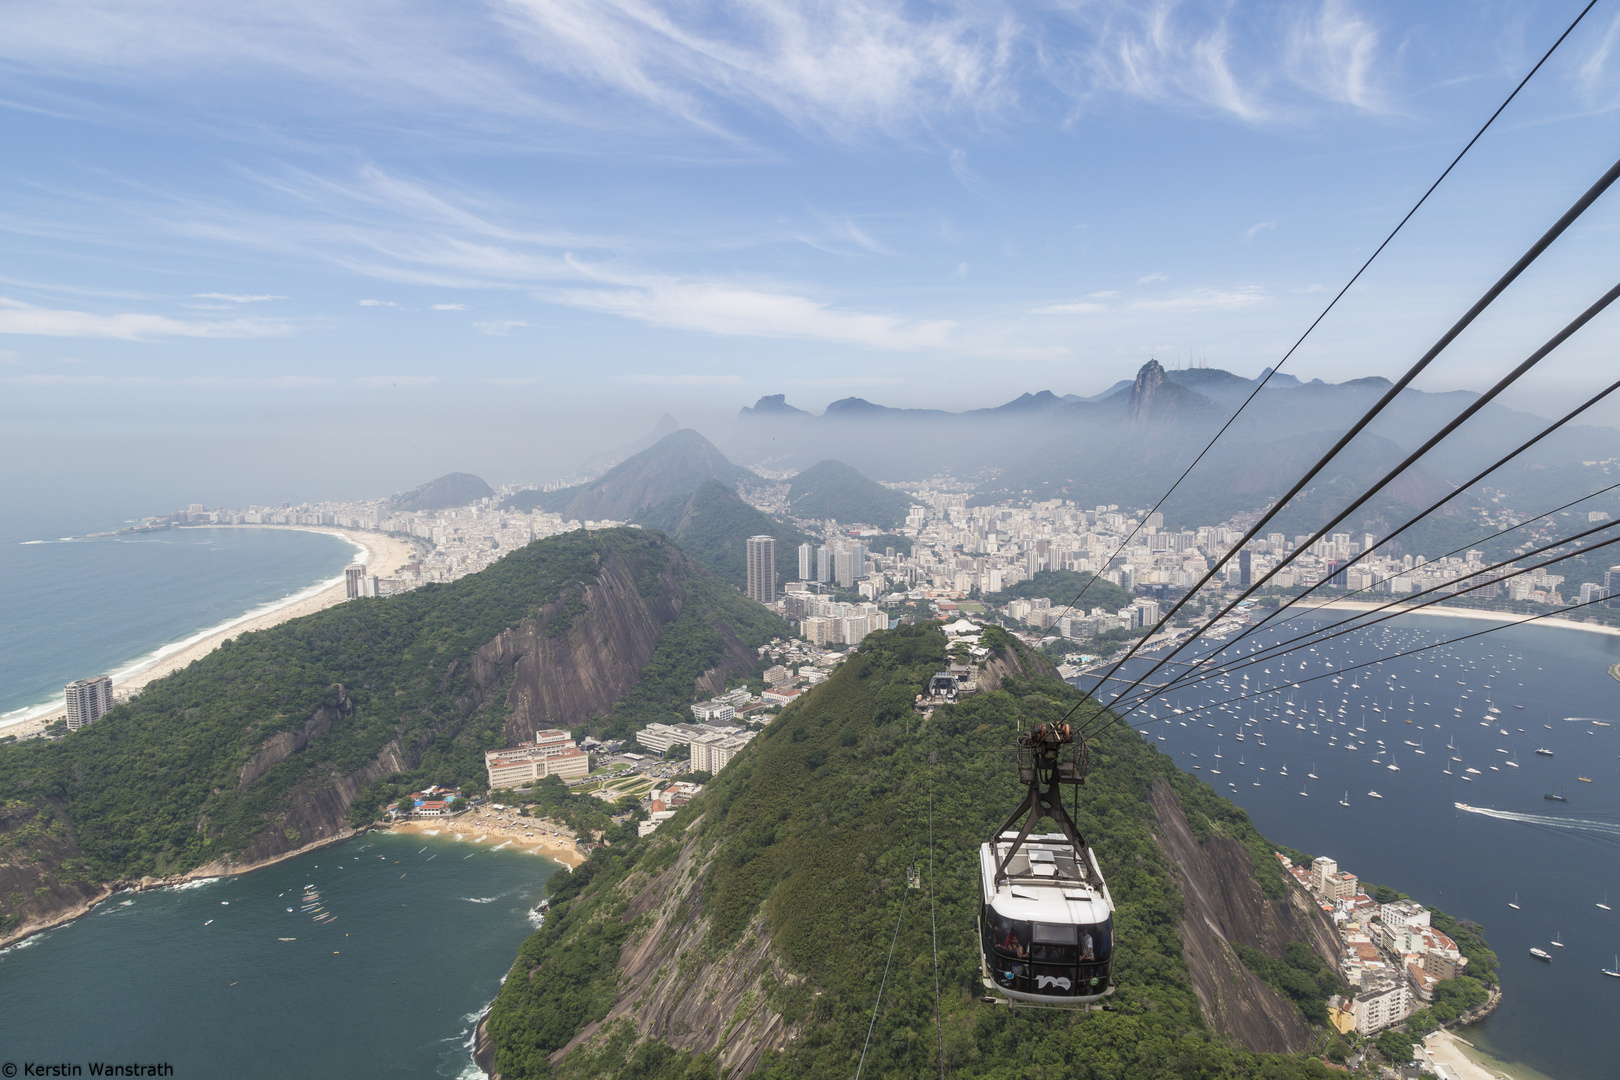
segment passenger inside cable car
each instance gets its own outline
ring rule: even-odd
[[[991,959],[991,974],[998,986],[1006,990],[1065,998],[1097,993],[1107,985],[1112,951],[1112,920],[1089,925],[1031,922],[1005,918],[987,904],[983,910],[986,955]]]

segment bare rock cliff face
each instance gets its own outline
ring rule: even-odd
[[[505,735],[514,742],[530,741],[537,731],[553,727],[567,728],[608,712],[636,680],[639,670],[650,660],[666,626],[679,617],[684,601],[679,574],[682,560],[673,558],[661,577],[657,593],[650,599],[640,595],[632,569],[616,559],[605,564],[597,581],[585,588],[586,613],[575,617],[565,632],[553,636],[551,629],[564,609],[563,601],[547,606],[539,616],[499,635],[475,654],[472,682],[483,689],[501,685],[509,671],[514,679],[507,699],[511,709]]]
[[[1037,653],[1008,648],[999,650],[991,654],[981,666],[977,675],[978,692],[988,693],[999,689],[1003,681],[1009,677],[1043,675],[1058,679],[1057,671],[1045,658]]]
[[[1271,900],[1261,892],[1247,848],[1231,838],[1215,837],[1202,844],[1196,839],[1177,795],[1162,778],[1155,781],[1151,796],[1160,840],[1187,906],[1179,928],[1184,952],[1205,1020],[1212,1029],[1257,1052],[1303,1053],[1313,1047],[1318,1035],[1293,1003],[1266,984],[1242,963],[1232,946],[1245,944],[1280,958],[1289,942],[1304,941],[1338,969],[1339,940],[1327,916],[1291,887],[1287,899]]]
[[[638,875],[625,884],[630,900],[623,917],[628,922],[647,912],[655,912],[655,922],[623,947],[618,966],[621,997],[603,1020],[589,1025],[552,1056],[553,1065],[603,1031],[625,1021],[634,1024],[639,1038],[654,1038],[675,1049],[703,1053],[719,1050],[721,1076],[742,1077],[756,1070],[766,1052],[784,1049],[798,1032],[766,1004],[766,986],[798,982],[776,954],[760,914],[736,943],[715,960],[702,960],[709,924],[699,916],[708,860],[689,839],[672,865],[656,875]]]

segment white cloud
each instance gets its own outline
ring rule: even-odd
[[[290,332],[290,326],[283,322],[258,319],[195,321],[182,320],[160,315],[140,313],[100,314],[80,311],[43,308],[0,297],[0,333],[59,337],[140,340],[181,337],[196,338],[237,338],[279,336]]]
[[[1375,84],[1373,71],[1379,39],[1379,32],[1365,17],[1355,14],[1340,0],[1324,0],[1313,17],[1302,14],[1289,33],[1285,45],[1285,69],[1296,84],[1314,91],[1327,100],[1349,105],[1365,111],[1381,111],[1385,108],[1381,89]]]
[[[1142,285],[1168,281],[1169,279],[1168,275],[1160,272],[1152,272],[1136,280],[1138,285]]]
[[[1248,228],[1244,233],[1245,240],[1253,240],[1256,235],[1263,231],[1274,230],[1278,224],[1277,220],[1271,220],[1258,223]]]
[[[225,301],[238,304],[245,304],[288,299],[284,296],[264,294],[256,295],[228,294],[215,292],[192,294],[193,298]]]
[[[1177,296],[1158,299],[1133,301],[1129,306],[1132,310],[1164,312],[1208,312],[1246,308],[1267,302],[1272,298],[1260,288],[1249,286],[1224,289],[1205,288],[1193,290]]]
[[[440,311],[462,311],[466,310],[466,305],[462,303],[437,303],[430,306],[431,310]]]
[[[363,299],[358,301],[359,306],[366,307],[393,307],[397,306],[395,302],[375,299]]]
[[[615,381],[624,383],[671,386],[704,386],[737,385],[744,381],[740,376],[733,374],[629,374],[615,377]]]
[[[1094,299],[1110,299],[1118,296],[1118,292],[1113,290],[1106,290],[1104,291],[1099,291],[1088,294],[1088,297]]]
[[[474,323],[473,327],[478,333],[493,336],[508,336],[515,329],[528,327],[529,323],[524,320],[510,319],[512,320],[498,320]]]
[[[1108,311],[1106,304],[1084,301],[1073,301],[1064,303],[1049,305],[1033,309],[1032,314],[1056,315],[1069,314],[1093,314]]]
[[[908,320],[901,317],[841,310],[799,295],[719,282],[692,281],[673,278],[611,279],[608,287],[561,289],[547,296],[556,302],[667,327],[732,336],[751,336],[826,340],[891,349],[937,348],[947,345],[954,323],[946,320]]]

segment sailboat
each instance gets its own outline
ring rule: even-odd
[[[1620,953],[1615,956],[1615,964],[1613,968],[1606,968],[1602,969],[1603,974],[1612,977],[1620,978]]]
[[[1508,906],[1515,910],[1520,910],[1520,906],[1518,902],[1518,895],[1516,892],[1514,899]]]
[[[1608,902],[1608,897],[1605,893],[1605,898],[1603,902],[1595,904],[1595,906],[1603,910],[1608,911],[1612,910]]]
[[[1314,761],[1311,768],[1311,771],[1306,775],[1312,779],[1316,779],[1318,778],[1314,771]]]
[[[1557,947],[1564,947],[1564,943],[1561,942],[1559,933],[1555,933],[1555,939],[1550,943]]]
[[[1346,790],[1343,797],[1339,802],[1339,805],[1346,807],[1350,806],[1348,799],[1348,793]]]

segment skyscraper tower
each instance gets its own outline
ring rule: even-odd
[[[775,559],[775,537],[761,534],[748,538],[746,545],[747,579],[746,593],[750,599],[767,605],[775,602],[776,586]]]
[[[799,564],[798,569],[798,580],[807,582],[814,579],[814,546],[807,542],[800,545],[798,549]]]
[[[104,675],[97,678],[76,681],[67,685],[64,690],[67,726],[69,730],[77,730],[93,722],[113,707],[112,683],[109,676]]]
[[[345,567],[346,599],[353,599],[361,596],[363,589],[363,581],[366,575],[366,568],[364,564],[356,563]]]
[[[828,582],[832,580],[834,570],[832,552],[828,546],[824,544],[817,547],[817,567],[815,580],[819,582]]]

